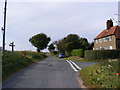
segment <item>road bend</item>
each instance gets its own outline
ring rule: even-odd
[[[80,86],[76,77],[77,73],[76,75],[77,70],[76,72],[72,67],[72,66],[78,70],[79,69],[89,66],[93,64],[95,64],[96,63],[88,62],[76,62],[78,61],[74,62],[68,61],[54,57],[53,57],[49,55],[48,56],[48,57],[38,62],[31,65],[30,65],[24,69],[19,71],[10,77],[5,81],[2,83],[2,87],[5,88],[80,88]]]

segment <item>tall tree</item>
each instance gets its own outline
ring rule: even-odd
[[[93,50],[94,44],[94,42],[92,42],[91,44],[90,42],[90,47],[87,49],[92,50]]]
[[[58,51],[63,53],[67,53],[68,57],[70,55],[72,50],[75,49],[81,49],[85,50],[89,48],[90,46],[90,44],[89,44],[87,39],[85,38],[80,38],[78,35],[74,34],[70,34],[66,37],[65,37],[57,42],[54,43],[58,46],[57,47]]]
[[[84,51],[85,50],[89,49],[90,45],[87,39],[85,38],[80,38],[81,47]]]
[[[79,39],[79,36],[75,34],[70,34],[66,37],[65,37],[58,42],[58,48],[59,52],[65,53],[69,56],[72,50],[75,49],[79,49],[81,47]]]
[[[36,47],[38,52],[40,52],[40,50],[42,50],[46,48],[50,40],[51,40],[49,36],[48,38],[47,35],[43,33],[42,33],[35,35],[28,40],[30,41],[32,45]]]

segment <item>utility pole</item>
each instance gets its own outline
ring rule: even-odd
[[[14,53],[14,46],[15,48],[14,42],[13,42],[8,45],[12,47],[12,53]]]
[[[118,24],[120,27],[120,0],[118,3]]]
[[[2,54],[4,54],[5,50],[5,36],[6,24],[6,16],[7,4],[7,0],[5,0],[5,4],[4,13],[4,27],[2,27],[3,35],[3,47]]]

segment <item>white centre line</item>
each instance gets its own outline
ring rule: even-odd
[[[67,61],[75,72],[78,72],[78,70],[73,66],[69,60],[67,60]]]
[[[81,69],[77,64],[70,60],[70,62],[74,64],[77,69],[81,70]]]

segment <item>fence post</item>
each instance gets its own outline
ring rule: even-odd
[[[26,57],[27,56],[27,52],[25,50],[24,52],[24,56]]]

